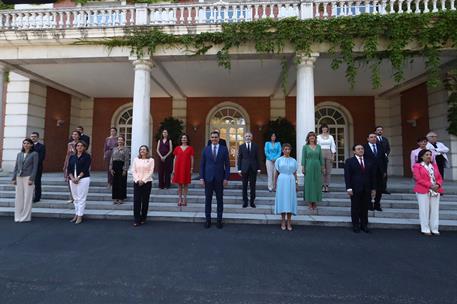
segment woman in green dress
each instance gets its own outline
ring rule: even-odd
[[[322,200],[322,176],[324,169],[324,161],[322,156],[321,147],[317,143],[317,135],[313,132],[309,132],[306,138],[306,143],[302,149],[302,171],[304,175],[304,198],[305,202],[308,202],[309,209],[315,211],[317,208],[316,204]]]

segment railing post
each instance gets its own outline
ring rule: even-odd
[[[300,2],[300,19],[311,19],[314,17],[313,8],[313,1],[311,0],[305,0]]]
[[[148,5],[145,3],[137,3],[139,4],[135,4],[135,21],[134,19],[135,25],[147,25],[148,23]]]

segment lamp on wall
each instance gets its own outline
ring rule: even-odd
[[[417,122],[416,119],[412,119],[405,121],[412,126],[410,127],[415,127],[417,126]]]
[[[194,123],[192,126],[194,132],[196,132],[198,128],[198,124]]]
[[[64,125],[65,121],[61,119],[57,119],[56,124],[57,127],[60,127]]]

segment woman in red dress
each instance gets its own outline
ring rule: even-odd
[[[172,177],[172,182],[178,185],[178,206],[187,206],[187,200],[188,186],[191,182],[191,177],[193,169],[194,161],[194,149],[189,145],[190,141],[187,133],[180,136],[181,145],[175,148],[173,153],[174,155],[174,159]]]

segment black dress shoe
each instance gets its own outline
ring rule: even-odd
[[[223,225],[222,220],[218,220],[216,226],[218,229],[222,229],[223,227]]]
[[[374,210],[382,212],[383,211],[381,207],[379,206],[377,207],[375,207]]]
[[[207,220],[204,225],[204,229],[205,228],[207,229],[211,227],[211,221],[209,221]]]
[[[242,206],[243,208],[247,208],[248,204],[247,202],[244,202]]]
[[[370,203],[368,206],[368,210],[371,211],[375,210],[374,209],[373,204]]]
[[[382,192],[384,193],[382,194],[392,194],[388,191],[386,190]]]
[[[40,200],[33,200],[33,204],[34,203],[40,202]]]
[[[355,227],[354,229],[353,227],[353,232],[356,233],[360,233],[361,229],[360,231],[360,228]]]
[[[362,227],[361,230],[366,233],[371,233],[371,231],[366,227]]]
[[[253,203],[250,203],[250,207],[252,208],[256,208],[256,207],[255,203],[251,202]]]

